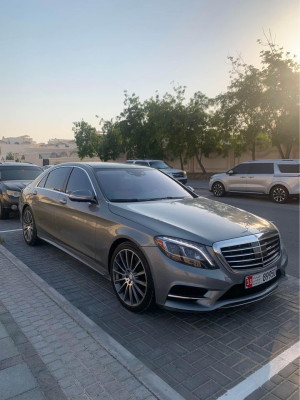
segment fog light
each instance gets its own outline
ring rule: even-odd
[[[12,205],[11,208],[13,211],[17,210],[18,209],[17,205]]]

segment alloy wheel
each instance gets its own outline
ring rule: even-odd
[[[212,189],[214,196],[218,197],[222,197],[223,196],[225,192],[223,184],[219,183],[221,182],[217,182],[213,184],[213,188]]]
[[[281,186],[276,186],[272,191],[272,197],[273,201],[278,203],[282,203],[286,201],[288,196],[286,189]]]
[[[137,307],[142,304],[147,294],[147,286],[148,284],[146,271],[142,261],[138,254],[133,250],[125,248],[119,251],[116,255],[113,262],[112,271],[113,284],[118,296],[123,303],[131,308],[132,307]]]

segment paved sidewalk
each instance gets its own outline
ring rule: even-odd
[[[14,263],[7,257],[6,250],[0,245],[0,400],[12,399],[17,400],[65,400],[111,399],[126,400],[183,399],[177,393],[123,348],[64,299],[16,258]]]
[[[86,316],[5,248],[0,245],[0,400],[63,400],[68,399],[135,400],[183,400],[182,396]],[[248,359],[236,360],[237,353],[232,351],[226,358],[226,369],[224,375],[209,367],[208,361],[219,355],[213,347],[202,345],[211,352],[208,359],[202,351],[196,351],[190,355],[196,358],[200,368],[203,361],[203,370],[194,376],[187,375],[184,384],[202,384],[201,378],[211,371],[215,380],[205,380],[197,394],[182,393],[186,399],[197,398],[202,400],[216,398],[211,393],[216,386],[221,388],[227,400],[243,400],[226,396],[224,386],[230,386],[227,376],[232,371],[231,364],[239,362],[238,369],[245,378],[255,371],[255,364]],[[297,400],[299,396],[299,358],[291,363],[254,392],[248,396],[246,400]],[[293,321],[294,310],[297,306],[293,292],[289,293],[286,287],[283,291],[290,302],[287,310],[282,306],[281,315],[291,315],[289,320],[282,319],[283,324],[280,334],[276,333],[276,338],[291,343],[289,336],[294,337],[298,330]],[[247,355],[254,360],[260,357],[261,366],[266,364],[262,357],[266,351],[252,344],[252,349]],[[277,350],[275,354],[279,355],[283,345],[276,341]],[[189,370],[193,369],[191,360],[187,359],[186,366]],[[226,323],[231,325],[235,322],[226,314]],[[242,341],[231,332],[231,340]],[[260,341],[271,340],[271,336],[260,337]],[[273,347],[272,343],[264,342],[265,348]],[[224,364],[218,362],[214,368],[220,369]],[[257,329],[260,322],[257,318],[254,322]],[[183,320],[177,327],[177,331],[183,327]],[[279,310],[277,306],[276,313],[279,321]],[[264,312],[257,307],[257,313]],[[68,282],[65,275],[64,286]],[[128,327],[124,326],[123,335]],[[224,351],[225,342],[220,350]],[[199,322],[199,318],[195,316],[195,321]],[[153,354],[158,349],[152,348]],[[146,330],[145,320],[143,326]]]

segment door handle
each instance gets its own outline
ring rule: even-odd
[[[66,204],[67,202],[68,201],[64,198],[62,198],[58,201],[62,204]]]

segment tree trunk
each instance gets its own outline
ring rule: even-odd
[[[202,160],[202,154],[200,154],[200,158],[197,152],[196,154],[196,158],[203,173],[205,174],[207,173],[203,164],[202,163],[201,158]]]
[[[279,152],[281,160],[282,159],[286,158],[284,156],[284,154],[280,143],[276,143],[276,146]]]
[[[180,154],[180,157],[181,169],[184,170],[184,166],[183,161],[182,154]]]
[[[293,144],[288,144],[290,145],[287,145],[286,149],[285,158],[288,159],[290,158],[290,156]]]
[[[251,152],[252,154],[252,160],[255,160],[256,154],[256,148],[255,139],[252,144],[252,148]]]

